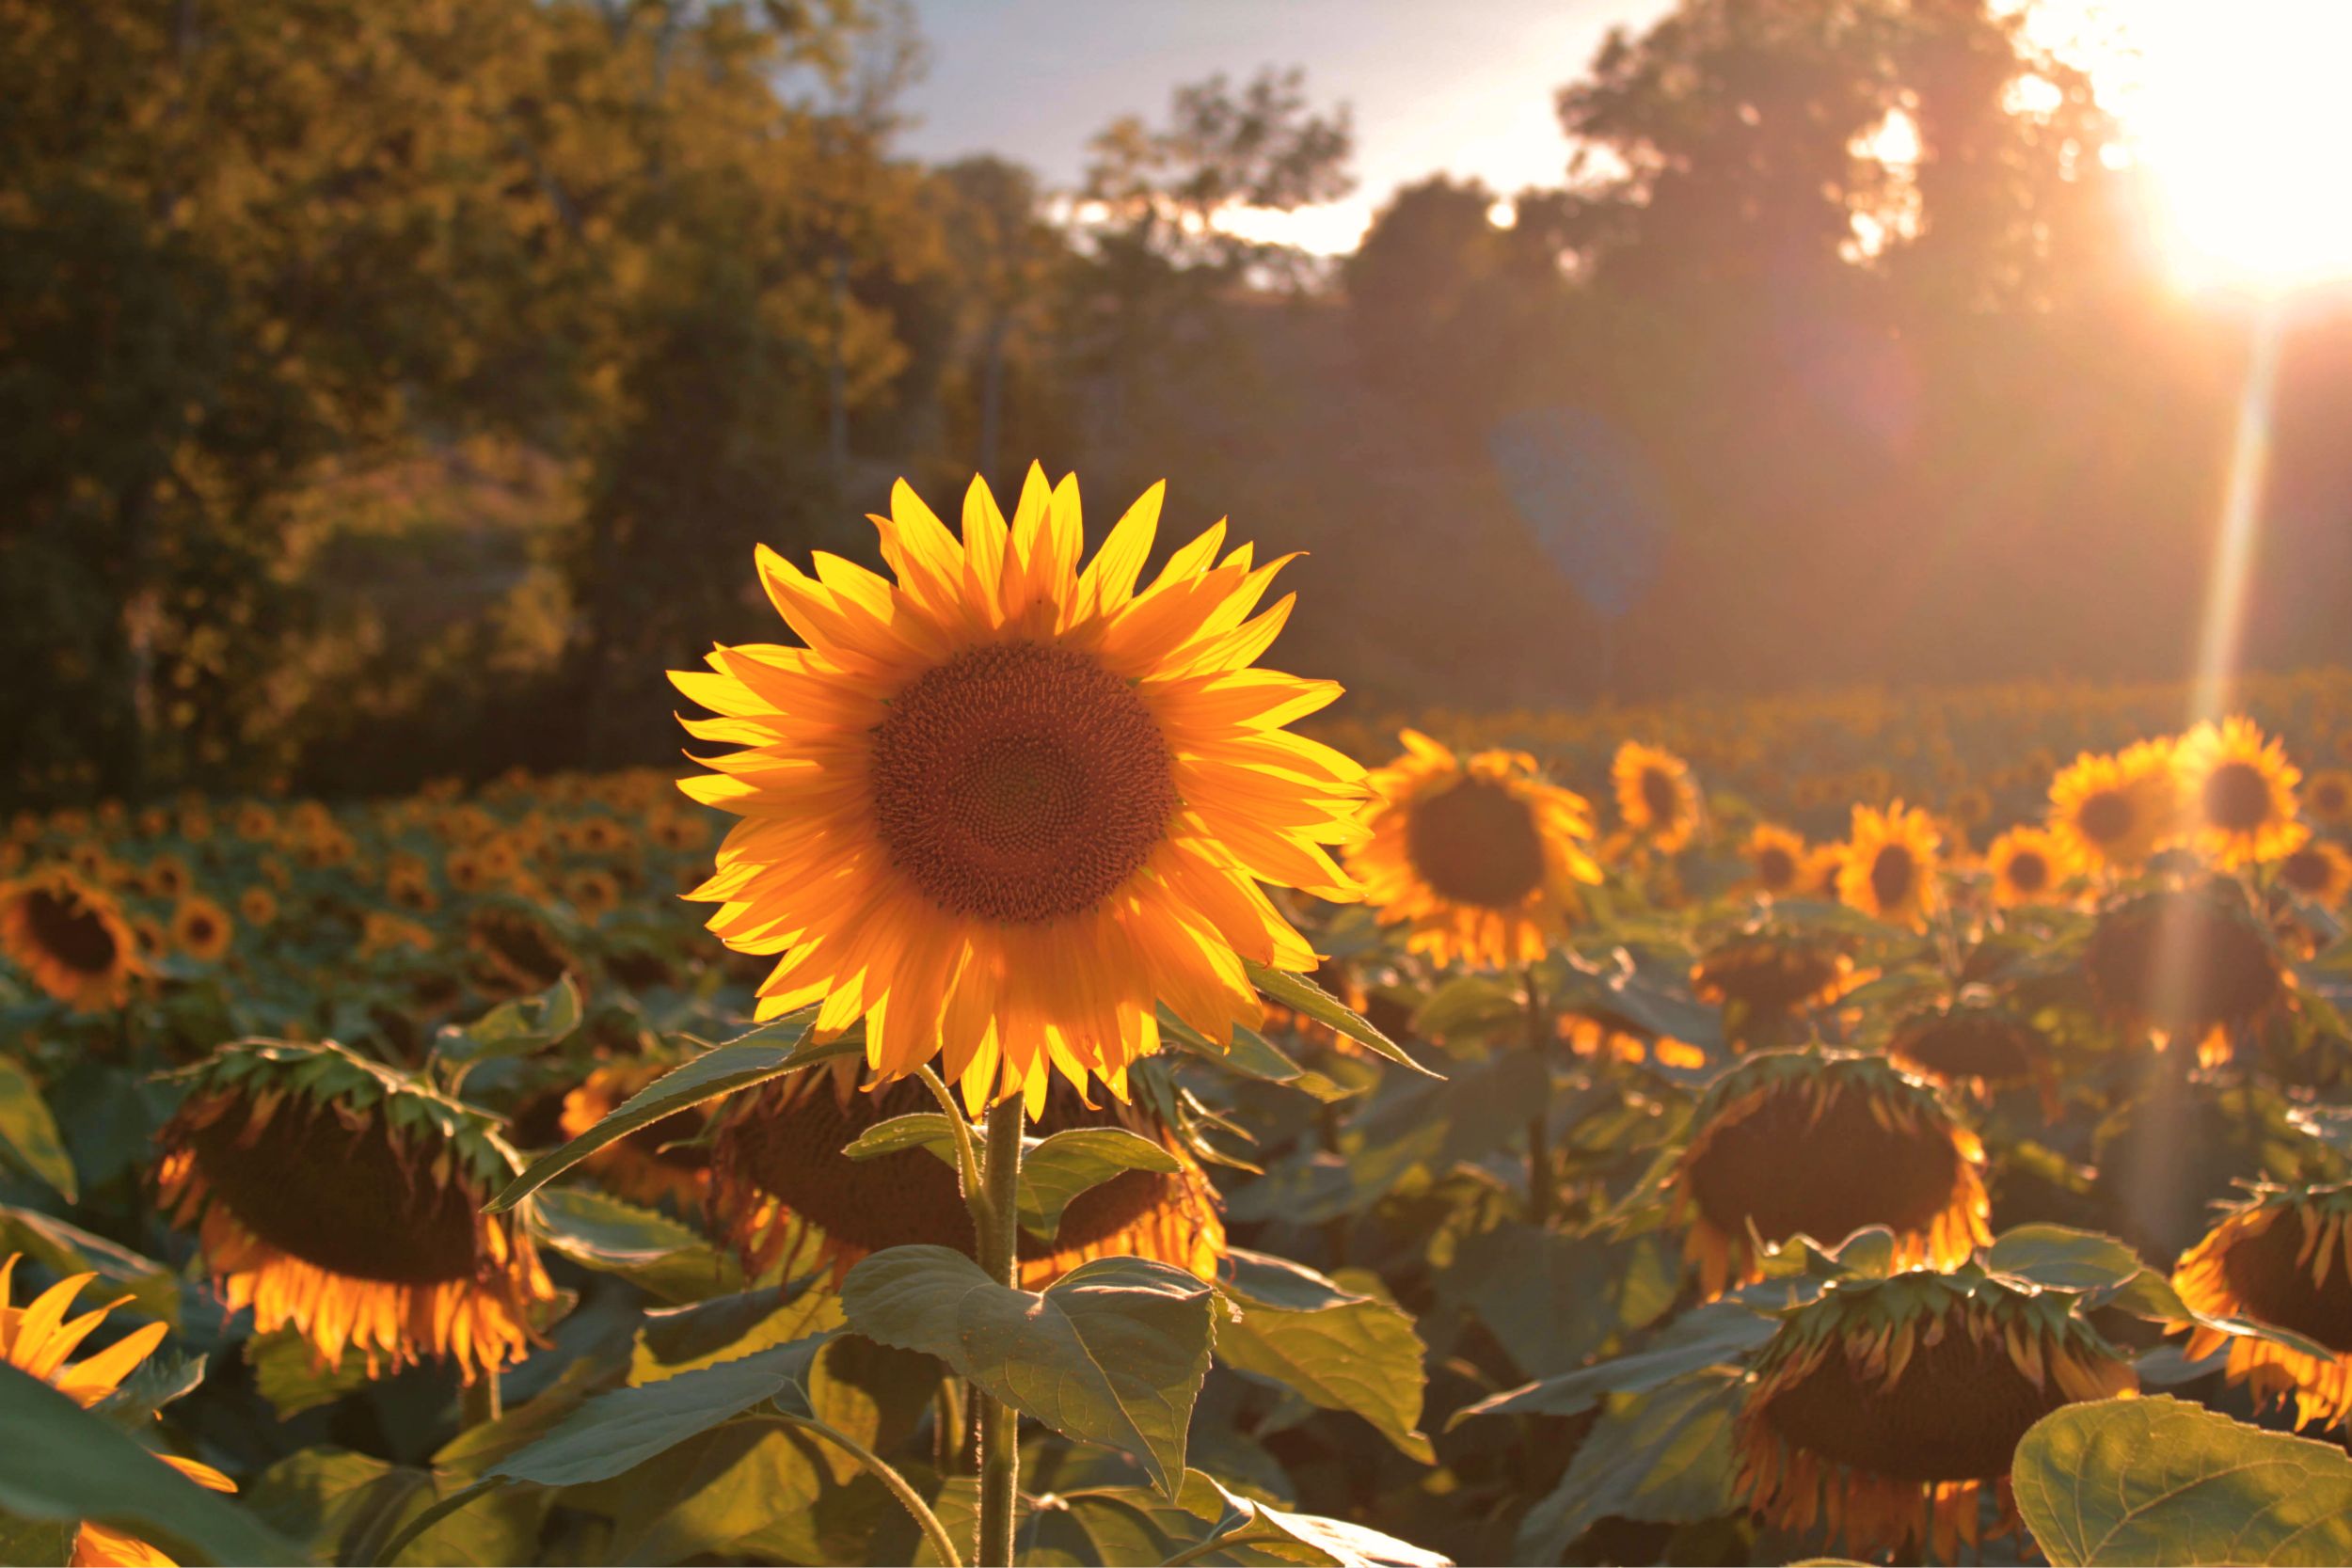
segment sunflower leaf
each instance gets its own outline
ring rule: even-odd
[[[168,1267],[56,1217],[31,1210],[0,1206],[0,1256],[20,1251],[40,1261],[60,1275],[91,1272],[106,1284],[130,1295],[130,1308],[176,1326],[180,1319],[181,1297],[178,1278]]]
[[[883,1120],[865,1129],[841,1150],[847,1158],[862,1162],[915,1148],[927,1149],[953,1169],[956,1164],[956,1146],[946,1116],[936,1111],[911,1113]]]
[[[72,1203],[79,1201],[75,1169],[65,1148],[56,1121],[32,1080],[20,1066],[6,1056],[0,1056],[0,1159],[18,1165]]]
[[[1730,1372],[1703,1372],[1635,1397],[1619,1396],[1579,1449],[1558,1486],[1529,1512],[1518,1534],[1520,1561],[1558,1561],[1571,1542],[1605,1516],[1653,1523],[1690,1523],[1730,1511],[1734,1467],[1733,1419],[1740,1400],[1740,1379]]]
[[[620,1275],[670,1303],[693,1302],[740,1290],[743,1283],[737,1259],[714,1247],[701,1233],[653,1210],[641,1208],[590,1188],[572,1185],[543,1194],[534,1208],[539,1233],[553,1249],[573,1261],[598,1272]]]
[[[472,1023],[445,1025],[439,1032],[433,1048],[435,1055],[454,1062],[529,1053],[564,1039],[579,1028],[584,1012],[580,989],[568,972],[548,990],[535,997],[518,997],[502,1002]]]
[[[1455,1412],[1448,1430],[1473,1417],[1506,1414],[1580,1415],[1613,1393],[1644,1393],[1709,1367],[1736,1365],[1769,1339],[1778,1326],[1775,1320],[1739,1302],[1726,1300],[1702,1306],[1674,1320],[1642,1350],[1494,1395]]]
[[[808,1037],[816,1009],[810,1008],[777,1021],[732,1042],[705,1053],[655,1081],[567,1144],[535,1160],[485,1207],[487,1213],[504,1212],[590,1155],[639,1129],[676,1112],[821,1062],[862,1052],[863,1039],[853,1033],[822,1044]],[[780,1037],[789,1034],[794,1044],[749,1043],[758,1037]]]
[[[1024,1153],[1017,1216],[1022,1228],[1049,1242],[1057,1235],[1065,1209],[1080,1195],[1132,1169],[1167,1174],[1182,1168],[1175,1157],[1154,1142],[1121,1127],[1093,1127],[1064,1130],[1041,1139]]]
[[[850,1270],[841,1291],[851,1327],[882,1344],[931,1354],[983,1389],[1067,1436],[1120,1449],[1141,1460],[1164,1493],[1172,1494],[1182,1478],[1188,1421],[1209,1363],[1216,1305],[1212,1288],[1181,1268],[1134,1258],[1098,1259],[1081,1266],[1040,1294],[998,1285],[963,1254],[937,1246],[899,1246],[874,1254]]]
[[[2261,1430],[2170,1397],[2161,1395],[2069,1405],[2044,1418],[2026,1433],[2016,1452],[2011,1481],[2019,1511],[2049,1561],[2060,1567],[2160,1561],[2185,1564],[2279,1564],[2352,1562],[2352,1460],[2333,1446]]]
[[[1363,1418],[1405,1455],[1426,1465],[1435,1461],[1429,1439],[1419,1428],[1427,1379],[1424,1346],[1409,1315],[1386,1302],[1347,1292],[1323,1275],[1295,1263],[1237,1248],[1229,1250],[1220,1289],[1240,1313],[1218,1333],[1218,1358],[1232,1369],[1275,1381],[1321,1408],[1346,1411]]]
[[[1418,1063],[1391,1038],[1305,974],[1273,969],[1250,959],[1243,960],[1249,978],[1262,994],[1286,1007],[1334,1029],[1347,1038],[1415,1072],[1433,1079],[1445,1076]]]

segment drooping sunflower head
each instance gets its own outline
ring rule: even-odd
[[[581,1166],[618,1196],[657,1208],[666,1201],[690,1210],[699,1206],[708,1184],[709,1150],[701,1139],[710,1118],[703,1107],[690,1107],[637,1129],[589,1156]],[[672,1062],[644,1058],[600,1064],[563,1097],[557,1127],[562,1141],[576,1138],[676,1065]]]
[[[1646,839],[1660,853],[1673,853],[1689,842],[1700,820],[1700,797],[1685,760],[1664,749],[1629,740],[1620,745],[1612,764],[1612,780],[1621,817],[1628,830]]]
[[[1758,1356],[1735,1429],[1739,1490],[1757,1516],[1801,1533],[1822,1527],[1834,1547],[1867,1556],[1955,1560],[1958,1544],[2008,1533],[2019,1527],[2008,1479],[2016,1445],[2036,1420],[2066,1403],[2115,1397],[2137,1387],[2131,1362],[2084,1321],[2071,1293],[2014,1285],[1970,1265],[1947,1274],[1917,1272],[1833,1281],[1817,1301],[1790,1312]]]
[[[2249,1319],[2297,1334],[2329,1354],[2320,1356],[2260,1336],[2233,1335],[2201,1324],[2190,1325],[2186,1355],[2199,1360],[2228,1345],[2227,1375],[2232,1383],[2246,1384],[2264,1405],[2294,1399],[2298,1429],[2316,1421],[2338,1426],[2352,1417],[2352,1183],[2283,1187],[2265,1184],[2233,1207],[2179,1260],[2172,1284],[2187,1307],[2212,1317]]]
[[[1751,832],[1745,850],[1755,883],[1761,892],[1777,895],[1790,895],[1801,892],[1810,855],[1804,837],[1790,830],[1768,823],[1758,823]]]
[[[2195,1044],[2202,1053],[2227,1055],[2227,1033],[2257,1023],[2286,1001],[2292,982],[2260,920],[2248,909],[2234,883],[2218,881],[2133,895],[2103,911],[2083,954],[2090,984],[2108,1015],[2127,1028],[2149,1031],[2162,1047],[2176,1038]]]
[[[1846,904],[1890,924],[1923,930],[1935,899],[1941,833],[1927,812],[1896,802],[1884,812],[1863,806],[1854,807],[1838,883],[1839,896]]]
[[[1368,814],[1368,836],[1349,851],[1349,865],[1384,922],[1406,925],[1408,948],[1438,960],[1491,968],[1534,962],[1581,911],[1577,885],[1598,882],[1601,873],[1586,847],[1593,832],[1589,805],[1581,796],[1545,782],[1528,754],[1496,751],[1463,757],[1416,730],[1402,732],[1405,753],[1369,777],[1375,801]]]
[[[1899,1261],[1953,1267],[1989,1238],[1981,1144],[1946,1112],[1931,1087],[1873,1056],[1787,1051],[1755,1056],[1718,1078],[1694,1112],[1688,1142],[1669,1180],[1676,1220],[1687,1227],[1685,1250],[1709,1297],[1762,1275],[1750,1233],[1776,1245],[1802,1234],[1831,1247],[1864,1227],[1883,1227],[1894,1234]]]
[[[676,684],[720,717],[685,721],[698,737],[741,747],[681,787],[740,818],[718,852],[718,872],[692,895],[720,906],[708,925],[737,950],[780,957],[757,1004],[762,1019],[821,1000],[820,1031],[866,1019],[869,1067],[895,1079],[936,1056],[975,1105],[1020,1092],[1041,1109],[1051,1071],[1121,1092],[1127,1065],[1156,1049],[1158,1004],[1219,1043],[1262,1016],[1241,959],[1303,973],[1316,956],[1259,886],[1266,881],[1341,900],[1357,894],[1326,847],[1354,839],[1362,770],[1346,757],[1282,728],[1337,698],[1340,688],[1252,667],[1288,618],[1291,598],[1253,615],[1286,557],[1259,566],[1246,545],[1220,557],[1222,523],[1177,551],[1148,587],[1135,586],[1157,527],[1161,489],[1146,492],[1082,572],[1079,493],[1032,467],[1009,525],[978,481],[967,494],[960,542],[902,483],[877,526],[896,582],[821,552],[813,577],[763,549],[758,569],[773,603],[806,645],[723,647]]]
[[[1981,995],[1966,995],[1914,1010],[1897,1022],[1888,1039],[1888,1054],[1897,1064],[1940,1084],[1969,1086],[1980,1093],[2049,1079],[2048,1043],[2033,1025],[2001,1002]]]
[[[868,1254],[897,1245],[930,1244],[972,1254],[976,1239],[953,1168],[926,1148],[910,1148],[860,1161],[841,1151],[863,1132],[883,1121],[937,1106],[918,1083],[906,1078],[860,1085],[853,1064],[793,1073],[732,1101],[718,1118],[707,1212],[713,1230],[739,1249],[748,1275],[763,1275],[812,1230],[818,1255],[838,1275]],[[1036,1137],[1080,1127],[1120,1127],[1158,1143],[1176,1160],[1175,1172],[1126,1170],[1072,1199],[1051,1241],[1024,1229],[1017,1244],[1024,1287],[1039,1290],[1091,1258],[1136,1255],[1176,1265],[1209,1279],[1224,1253],[1224,1234],[1213,1187],[1197,1157],[1143,1097],[1089,1107],[1074,1088],[1057,1080],[1033,1128]]]
[[[227,910],[214,900],[201,895],[190,895],[180,901],[172,915],[170,929],[172,943],[183,956],[201,962],[215,962],[227,953],[234,937],[234,921]]]
[[[533,1321],[555,1298],[527,1229],[516,1214],[485,1215],[479,1211],[520,1168],[488,1117],[413,1079],[327,1044],[250,1041],[224,1047],[186,1074],[187,1098],[159,1136],[158,1198],[175,1226],[197,1230],[206,1267],[230,1307],[252,1307],[260,1333],[289,1325],[307,1337],[323,1361],[358,1350],[373,1372],[382,1359],[396,1367],[429,1356],[456,1360],[466,1377],[520,1359],[536,1338]]]
[[[102,1011],[121,1006],[128,998],[132,983],[145,970],[136,937],[114,898],[62,866],[41,867],[0,885],[0,952],[27,973],[43,992],[79,1011]]]
[[[2007,909],[2056,900],[2070,870],[2058,837],[2048,830],[2023,826],[2010,829],[1994,840],[1986,852],[1986,865],[1991,876],[1994,901]]]
[[[2282,857],[2278,865],[2279,883],[2297,896],[2330,910],[2341,908],[2352,888],[2352,854],[2332,841],[2314,840]]]
[[[2128,870],[2144,863],[2171,834],[2179,814],[2171,739],[2137,741],[2115,756],[2085,752],[2054,778],[2050,790],[2049,828],[2071,863],[2087,867]]]
[[[2280,741],[2266,737],[2249,719],[2232,718],[2219,724],[2205,721],[2181,739],[2175,752],[2180,830],[2195,847],[2224,868],[2277,859],[2302,846],[2310,828],[2300,820],[2295,795],[2301,772],[2287,759]]]
[[[118,1390],[124,1378],[140,1367],[167,1335],[165,1323],[147,1323],[95,1353],[73,1361],[73,1354],[127,1297],[70,1317],[74,1301],[96,1275],[84,1274],[64,1277],[20,1308],[11,1305],[12,1276],[20,1258],[13,1254],[0,1259],[0,1361],[52,1386],[87,1410]],[[151,1568],[173,1561],[145,1541],[92,1521],[78,1525],[70,1560],[77,1568]],[[230,1479],[210,1465],[163,1453],[158,1458],[199,1484],[220,1493],[237,1490]]]
[[[1692,980],[1696,996],[1722,1008],[1726,1032],[1737,1040],[1771,1039],[1790,1020],[1810,1009],[1833,1003],[1854,980],[1853,959],[1835,939],[1765,923],[1752,925],[1708,946],[1692,968]]]

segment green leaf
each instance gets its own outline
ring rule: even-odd
[[[539,1235],[553,1250],[586,1268],[621,1275],[671,1303],[701,1300],[741,1289],[740,1266],[731,1255],[719,1252],[701,1233],[657,1212],[636,1206],[589,1187],[564,1187],[541,1193],[535,1206]]]
[[[949,1119],[940,1111],[904,1114],[869,1126],[844,1147],[842,1153],[850,1160],[865,1161],[916,1148],[929,1150],[953,1168],[957,1162],[956,1148]]]
[[[337,1401],[366,1386],[369,1382],[364,1357],[347,1351],[338,1363],[320,1367],[317,1352],[304,1333],[291,1328],[246,1339],[243,1352],[258,1389],[282,1420]]]
[[[203,1354],[183,1354],[168,1349],[158,1349],[123,1378],[115,1390],[90,1408],[134,1433],[143,1430],[164,1407],[193,1392],[204,1381],[209,1358]]]
[[[837,1294],[809,1287],[788,1297],[784,1287],[742,1292],[676,1308],[649,1312],[637,1335],[628,1381],[633,1386],[644,1386],[839,1327],[844,1321]]]
[[[342,1449],[320,1448],[300,1450],[276,1462],[247,1487],[244,1500],[271,1527],[309,1544],[321,1560],[370,1561],[405,1524],[437,1503],[443,1490],[430,1473]],[[534,1554],[540,1523],[551,1499],[523,1489],[510,1489],[477,1498],[428,1527],[403,1550],[404,1562],[467,1565],[484,1568],[528,1560]]]
[[[1066,1206],[1083,1193],[1131,1169],[1171,1174],[1182,1168],[1174,1156],[1159,1145],[1121,1127],[1094,1127],[1065,1130],[1043,1138],[1023,1152],[1017,1220],[1023,1228],[1049,1242],[1057,1237]]]
[[[1567,1374],[1621,1341],[1623,1336],[1655,1323],[1670,1309],[1679,1290],[1682,1268],[1677,1251],[1655,1233],[1616,1240],[1602,1236],[1575,1237],[1507,1222],[1462,1241],[1453,1268],[1439,1277],[1442,1298],[1482,1321],[1525,1374],[1535,1379]]]
[[[2019,1443],[2011,1481],[2020,1512],[2045,1556],[2059,1568],[2096,1564],[2322,1564],[2352,1561],[2352,1460],[2334,1446],[2264,1431],[2167,1395],[2068,1405],[2038,1421]]]
[[[1261,993],[1297,1013],[1337,1030],[1340,1034],[1382,1056],[1426,1077],[1438,1078],[1445,1076],[1421,1065],[1383,1033],[1304,974],[1272,969],[1249,958],[1243,961],[1250,980]]]
[[[1424,1346],[1409,1315],[1388,1303],[1344,1291],[1327,1277],[1295,1263],[1237,1248],[1228,1252],[1223,1293],[1241,1310],[1218,1332],[1217,1356],[1226,1366],[1282,1384],[1321,1408],[1352,1412],[1367,1420],[1402,1452],[1424,1465],[1436,1462],[1428,1437],[1418,1430],[1427,1379]]]
[[[50,1110],[34,1083],[19,1064],[0,1054],[0,1154],[63,1196],[69,1204],[79,1201],[75,1172]]]
[[[71,1521],[26,1520],[0,1512],[0,1563],[19,1565],[23,1568],[65,1568],[72,1559],[79,1525]]]
[[[1641,1351],[1501,1393],[1458,1410],[1448,1423],[1448,1430],[1473,1417],[1508,1414],[1574,1416],[1587,1410],[1610,1394],[1648,1392],[1687,1374],[1710,1367],[1739,1364],[1776,1332],[1777,1322],[1737,1302],[1720,1300],[1677,1317]]]
[[[27,1521],[66,1522],[95,1519],[153,1543],[178,1558],[195,1557],[224,1563],[297,1564],[304,1560],[301,1551],[226,1497],[203,1488],[163,1462],[106,1419],[80,1408],[72,1399],[12,1366],[0,1368],[0,1509]]]
[[[1688,1523],[1730,1511],[1733,1472],[1732,1423],[1741,1399],[1740,1378],[1725,1372],[1702,1372],[1643,1395],[1613,1397],[1610,1408],[1581,1444],[1558,1486],[1529,1512],[1518,1531],[1520,1560],[1556,1562],[1574,1540],[1604,1516],[1657,1523]]]
[[[2017,1277],[2043,1287],[2071,1291],[2092,1291],[2121,1287],[2148,1266],[2127,1243],[2113,1236],[2050,1224],[2033,1224],[2014,1227],[1996,1238],[1984,1257],[1989,1271]]]
[[[1161,1488],[1171,1491],[1183,1476],[1186,1428],[1210,1357],[1216,1305],[1212,1290],[1183,1269],[1133,1258],[1099,1259],[1081,1266],[1040,1294],[998,1285],[962,1254],[936,1246],[901,1246],[877,1253],[859,1262],[844,1282],[841,1298],[852,1328],[882,1343],[932,1354],[992,1394],[1069,1437],[1115,1448],[1140,1458]]]
[[[1369,1528],[1324,1516],[1288,1512],[1232,1493],[1202,1472],[1191,1471],[1184,1480],[1187,1493],[1200,1487],[1210,1488],[1228,1508],[1217,1535],[1233,1540],[1255,1538],[1256,1549],[1280,1561],[1328,1565],[1332,1568],[1451,1568],[1450,1560]],[[1222,1553],[1200,1560],[1215,1562]]]
[[[600,1561],[657,1564],[714,1558],[810,1563],[861,1561],[877,1527],[898,1507],[877,1481],[862,1474],[847,1487],[835,1483],[824,1459],[829,1444],[775,1418],[742,1417],[699,1433],[612,1480],[568,1489],[561,1496],[564,1506],[598,1514],[612,1521],[612,1532]]]
[[[820,1045],[806,1037],[816,1011],[809,1007],[754,1032],[755,1037],[792,1033],[797,1043],[787,1046],[747,1042],[753,1035],[706,1053],[654,1082],[570,1142],[536,1160],[485,1207],[490,1213],[505,1212],[591,1154],[634,1131],[680,1111],[818,1063],[863,1051],[863,1040],[854,1033]]]
[[[20,1251],[61,1275],[94,1272],[106,1286],[131,1295],[133,1309],[177,1326],[180,1315],[180,1285],[167,1266],[55,1217],[29,1210],[0,1206],[0,1256]]]
[[[816,1335],[750,1355],[683,1373],[645,1386],[622,1388],[590,1397],[541,1438],[488,1466],[483,1474],[557,1487],[609,1480],[641,1463],[760,1403],[773,1399],[794,1415],[807,1413],[805,1382],[817,1353],[832,1338],[831,1333]]]
[[[534,997],[509,999],[469,1024],[443,1026],[434,1044],[434,1053],[448,1061],[464,1062],[529,1053],[564,1039],[580,1027],[583,1013],[581,995],[572,976],[566,973],[553,987]]]

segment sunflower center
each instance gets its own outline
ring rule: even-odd
[[[1775,890],[1786,887],[1793,881],[1797,868],[1793,857],[1784,848],[1773,847],[1762,850],[1756,859],[1759,881],[1767,888]]]
[[[63,965],[86,975],[109,974],[119,957],[118,943],[103,921],[78,900],[45,889],[35,889],[26,896],[25,911],[30,931],[42,949]]]
[[[427,1284],[474,1278],[479,1268],[473,1212],[479,1200],[459,1179],[437,1184],[432,1169],[436,1151],[417,1145],[396,1147],[379,1113],[363,1113],[358,1128],[348,1126],[335,1109],[294,1099],[285,1104],[250,1146],[241,1142],[250,1102],[193,1132],[189,1140],[205,1182],[246,1229],[278,1251],[341,1275],[398,1283]]]
[[[2217,768],[2202,784],[2201,801],[2207,820],[2218,828],[2233,832],[2246,832],[2261,827],[2270,816],[2271,797],[2267,781],[2260,770],[2249,763],[2233,761]]]
[[[1690,1168],[1691,1186],[1699,1210],[1716,1228],[1734,1238],[1744,1237],[1751,1220],[1763,1240],[1779,1243],[1801,1232],[1832,1246],[1861,1227],[1883,1225],[1899,1233],[1924,1232],[1953,1203],[1960,1184],[1961,1157],[1948,1135],[1923,1122],[1880,1121],[1867,1090],[1848,1085],[1818,1112],[1813,1096],[1794,1086],[1776,1089],[1740,1119],[1715,1132]]]
[[[1643,770],[1639,783],[1641,798],[1652,819],[1661,824],[1674,822],[1678,814],[1678,794],[1672,777],[1662,769],[1652,768]]]
[[[1923,1342],[1927,1323],[1913,1325],[1920,1339],[1895,1386],[1883,1387],[1878,1375],[1857,1372],[1846,1355],[1834,1349],[1820,1364],[1766,1404],[1763,1418],[1781,1437],[1799,1449],[1863,1472],[1904,1481],[1926,1482],[1993,1480],[2009,1472],[2016,1444],[2034,1422],[2067,1401],[2053,1378],[2039,1387],[2009,1359],[2003,1334],[1978,1340],[1957,1322],[1947,1322],[1944,1337],[1932,1345]]]
[[[2339,1354],[2352,1354],[2352,1277],[2342,1266],[2328,1269],[2323,1284],[2312,1284],[2312,1266],[2303,1256],[2304,1228],[2296,1212],[2279,1213],[2262,1232],[2240,1234],[2225,1250],[2220,1262],[2229,1290],[2249,1316],[2314,1339]]]
[[[1899,845],[1889,845],[1881,848],[1873,859],[1869,873],[1869,881],[1875,900],[1883,908],[1891,908],[1903,903],[1915,884],[1916,862],[1909,847]]]
[[[1543,844],[1529,805],[1500,783],[1468,775],[1441,792],[1413,804],[1407,823],[1407,849],[1417,871],[1439,895],[1454,902],[1499,909],[1515,907],[1544,882],[1545,869]]]
[[[2085,799],[2076,812],[2076,824],[2085,836],[2096,843],[2109,844],[2122,840],[2131,832],[2134,820],[2133,804],[2122,791],[2101,790]]]
[[[931,901],[950,915],[1010,925],[1038,924],[1082,913],[1099,906],[1145,864],[1180,805],[1167,737],[1135,689],[1084,654],[1029,641],[974,648],[926,673],[902,690],[873,735],[869,771],[877,828],[894,863]]]
[[[2021,850],[2010,857],[2007,863],[2007,877],[2011,886],[2024,893],[2038,893],[2049,886],[2050,873],[2048,863],[2038,851]]]

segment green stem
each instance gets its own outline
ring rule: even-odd
[[[961,1184],[968,1207],[972,1208],[976,1224],[976,1235],[984,1233],[987,1222],[982,1219],[982,1208],[991,1201],[984,1189],[970,1123],[963,1110],[935,1070],[927,1064],[918,1069],[918,1076],[939,1104],[947,1120],[956,1149]]]
[[[977,1562],[984,1568],[1011,1568],[1019,1478],[1018,1413],[982,1388],[973,1390],[979,1404],[980,1495]],[[1017,1285],[1018,1201],[1024,1129],[1024,1101],[1017,1094],[995,1104],[988,1116],[983,1191],[991,1217],[981,1232],[981,1266],[993,1280],[1009,1288]]]
[[[1554,1180],[1548,1128],[1550,1095],[1549,1054],[1549,1026],[1534,965],[1528,965],[1523,973],[1527,1007],[1527,1043],[1544,1072],[1543,1096],[1528,1125],[1528,1212],[1530,1223],[1539,1227],[1547,1226],[1552,1213]]]
[[[779,1411],[782,1419],[835,1444],[884,1485],[914,1519],[943,1568],[962,1568],[962,1560],[937,1515],[902,1474],[862,1445],[821,1420]]]

